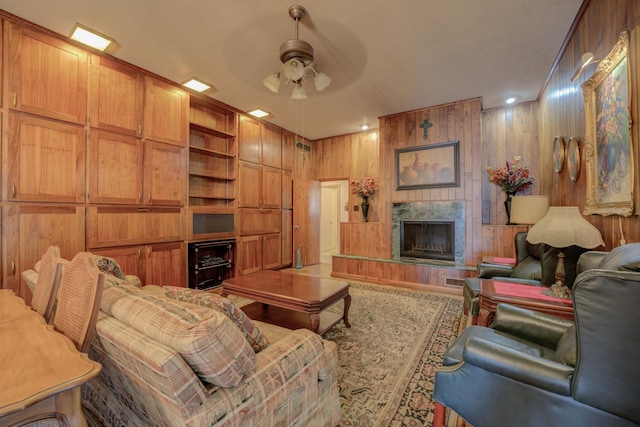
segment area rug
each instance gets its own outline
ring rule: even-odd
[[[433,404],[432,397],[435,369],[440,366],[444,352],[458,333],[461,324],[463,303],[461,297],[400,289],[387,286],[350,283],[350,293],[352,301],[349,313],[350,328],[346,328],[342,322],[325,334],[324,338],[336,342],[338,349],[338,382],[343,412],[343,425],[363,427],[394,426],[431,426],[433,422]],[[339,313],[342,309],[342,304],[337,304],[329,310]]]

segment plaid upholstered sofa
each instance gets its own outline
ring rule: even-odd
[[[100,375],[83,387],[83,404],[90,418],[106,426],[333,426],[342,421],[336,374],[337,354],[336,345],[307,330],[290,330],[250,320],[230,301],[217,295],[183,288],[109,286],[103,293],[101,312],[88,356],[103,365]]]

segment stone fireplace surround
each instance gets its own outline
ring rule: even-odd
[[[403,259],[400,255],[400,226],[401,220],[411,219],[437,221],[435,220],[454,221],[454,249],[454,261],[449,263],[457,265],[464,265],[464,259],[465,237],[464,202],[458,201],[438,201],[436,202],[426,202],[394,203],[392,210],[392,259],[397,260]],[[439,263],[447,263],[447,261],[437,260],[433,260]]]

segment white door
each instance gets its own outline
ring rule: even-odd
[[[340,217],[340,185],[335,183],[327,184],[323,184],[321,190],[320,248],[321,263],[332,263],[332,255],[339,254],[339,239]]]

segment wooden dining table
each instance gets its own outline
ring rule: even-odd
[[[72,341],[46,324],[43,317],[26,305],[22,299],[9,290],[0,290],[0,425],[10,425],[20,422],[57,418],[61,425],[87,426],[81,407],[81,386],[99,373],[101,365],[89,359],[87,355],[78,351]]]

